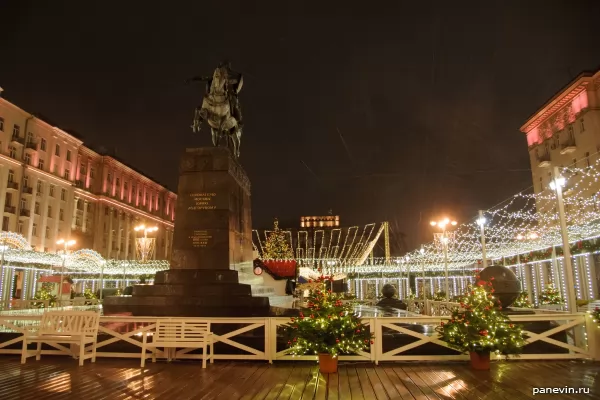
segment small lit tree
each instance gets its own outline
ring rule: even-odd
[[[278,221],[279,220],[275,219],[274,224],[274,229],[268,236],[266,240],[264,248],[263,259],[268,260],[284,260],[293,259],[294,257],[292,250],[290,246],[285,237],[285,233],[281,231],[278,225]]]
[[[540,294],[539,301],[540,299],[540,304],[545,305],[560,305],[564,303],[559,291],[553,286],[555,285],[549,284]]]
[[[302,355],[310,353],[322,356],[326,355],[335,358],[341,353],[350,354],[365,350],[372,342],[373,337],[368,326],[364,325],[359,317],[354,314],[352,306],[342,301],[342,296],[331,292],[330,286],[333,281],[332,277],[322,276],[316,280],[317,285],[312,287],[308,298],[307,307],[302,310],[297,318],[291,318],[291,322],[285,326],[285,332],[292,355]]]
[[[513,303],[512,306],[518,308],[533,308],[533,306],[529,300],[527,292],[521,292]]]
[[[477,285],[469,288],[460,305],[463,310],[454,309],[450,320],[442,323],[436,329],[442,339],[451,347],[463,352],[476,353],[482,355],[486,354],[489,360],[489,352],[497,352],[507,355],[520,353],[522,347],[525,343],[520,326],[512,323],[506,314],[502,312],[502,308],[499,302],[493,295],[494,290],[490,282],[478,281]]]

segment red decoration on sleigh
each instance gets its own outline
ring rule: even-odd
[[[296,260],[263,260],[263,263],[271,273],[280,277],[285,278],[294,278],[296,275]]]

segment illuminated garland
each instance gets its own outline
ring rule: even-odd
[[[303,355],[307,353],[320,354],[327,353],[334,357],[340,354],[351,354],[367,349],[372,342],[373,337],[368,326],[364,325],[358,317],[354,315],[352,305],[342,302],[342,296],[333,293],[329,288],[333,277],[320,276],[317,280],[317,285],[310,292],[308,299],[307,307],[302,309],[298,318],[291,318],[291,322],[286,326],[284,331],[293,355]]]

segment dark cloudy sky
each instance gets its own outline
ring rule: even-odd
[[[7,99],[29,111],[43,113],[61,127],[77,130],[87,142],[117,148],[119,157],[175,189],[178,158],[185,146],[210,145],[208,128],[195,137],[189,128],[195,106],[201,103],[202,86],[184,86],[184,78],[209,73],[225,57],[246,76],[241,98],[246,127],[242,144],[242,162],[252,180],[254,227],[269,227],[273,216],[296,226],[299,215],[340,213],[343,225],[391,220],[408,235],[409,244],[417,245],[420,236],[429,238],[428,220],[447,211],[461,222],[531,185],[526,140],[518,130],[527,117],[581,71],[600,67],[600,48],[597,31],[600,1],[359,1],[230,1],[112,2],[2,0],[0,4],[2,31],[0,38],[0,84]]]

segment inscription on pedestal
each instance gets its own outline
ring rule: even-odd
[[[209,233],[208,231],[204,230],[195,230],[192,236],[189,236],[189,238],[192,242],[192,246],[195,248],[202,248],[207,247],[207,246],[209,242],[213,237]]]
[[[193,193],[189,194],[193,204],[188,207],[188,210],[196,211],[207,210],[212,210],[216,209],[216,205],[214,205],[214,201],[217,193],[213,193],[207,192],[209,193]]]

